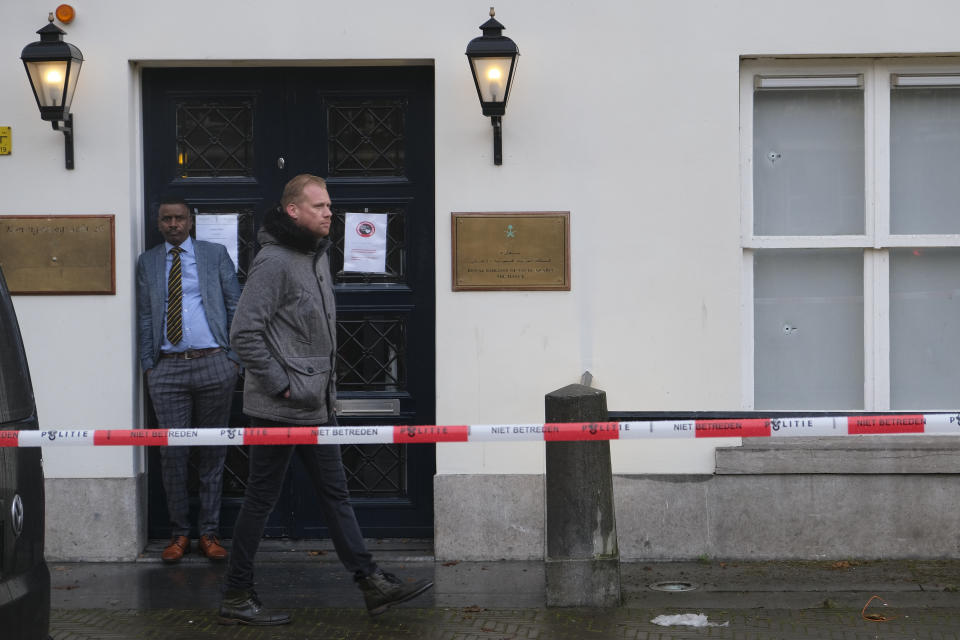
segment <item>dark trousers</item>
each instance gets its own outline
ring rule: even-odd
[[[147,376],[148,388],[160,428],[171,429],[198,428],[221,428],[229,425],[231,400],[237,377],[237,366],[222,352],[191,360],[161,358]],[[221,502],[223,470],[227,447],[177,447],[160,447],[161,472],[167,503],[172,535],[190,535],[188,483],[188,466],[190,451],[196,449],[199,485],[200,510],[198,520],[199,535],[218,534]]]
[[[370,575],[377,568],[367,548],[351,505],[339,445],[261,445],[250,447],[249,473],[244,500],[235,525],[229,563],[225,578],[226,589],[250,590],[254,587],[253,563],[269,516],[277,503],[290,463],[295,452],[305,467],[313,485],[320,508],[339,559],[348,572]],[[252,418],[252,426],[275,427],[303,426]]]

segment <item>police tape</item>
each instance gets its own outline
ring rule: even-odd
[[[212,446],[235,445],[372,444],[542,441],[546,442],[663,439],[690,439],[728,437],[812,437],[877,435],[960,435],[960,413],[927,414],[791,417],[733,419],[673,420],[524,424],[468,425],[443,426],[429,425],[214,428],[152,429],[89,429],[0,431],[0,447],[109,446]]]

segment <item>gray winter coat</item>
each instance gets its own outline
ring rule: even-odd
[[[302,425],[324,424],[331,418],[335,405],[336,317],[328,250],[331,242],[323,238],[315,250],[293,247],[276,228],[277,220],[272,220],[272,227],[266,223],[257,236],[262,247],[255,258],[240,299],[230,332],[231,346],[246,369],[243,410],[246,415]],[[290,398],[282,397],[289,388]]]

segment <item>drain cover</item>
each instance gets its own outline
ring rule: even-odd
[[[691,591],[697,589],[697,585],[689,582],[675,581],[667,581],[651,584],[648,587],[653,590],[668,592],[680,592]]]

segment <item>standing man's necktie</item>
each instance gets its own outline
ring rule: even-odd
[[[168,279],[168,294],[166,328],[167,339],[174,345],[178,344],[182,339],[182,282],[180,253],[184,251],[181,247],[175,247],[171,249],[172,263]]]

